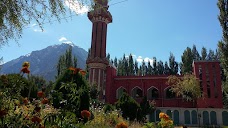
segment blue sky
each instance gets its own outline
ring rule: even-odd
[[[108,24],[107,47],[107,53],[111,53],[111,58],[117,57],[118,58],[122,58],[124,53],[127,55],[131,54],[135,55],[135,59],[140,58],[148,60],[154,57],[158,60],[167,61],[171,52],[173,53],[179,63],[180,62],[182,53],[187,47],[191,47],[195,44],[199,53],[204,45],[209,51],[209,49],[216,50],[218,41],[222,39],[222,31],[217,17],[219,13],[216,0],[128,0],[121,2],[123,0],[111,0],[109,3],[109,10],[113,17],[113,23]],[[51,24],[44,24],[44,32],[41,32],[39,27],[35,25],[35,22],[30,24],[23,32],[22,38],[19,41],[19,46],[15,41],[11,40],[9,44],[0,49],[0,56],[3,56],[5,62],[18,58],[19,56],[28,54],[35,50],[40,50],[48,46],[71,41],[76,45],[83,48],[87,51],[91,43],[91,38],[92,24],[88,19],[86,13],[68,18],[68,21],[62,20],[61,23],[55,21]]]

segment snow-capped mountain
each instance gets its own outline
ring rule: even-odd
[[[57,73],[56,66],[58,62],[59,57],[64,54],[69,47],[72,46],[72,54],[76,56],[78,64],[77,64],[79,68],[85,69],[87,56],[89,54],[85,50],[77,46],[72,43],[62,43],[62,44],[50,46],[41,50],[31,52],[30,54],[24,55],[16,59],[10,61],[3,64],[1,70],[0,69],[0,74],[19,73],[23,62],[27,61],[30,62],[30,68],[31,74],[36,75],[42,76],[47,80],[54,80]]]

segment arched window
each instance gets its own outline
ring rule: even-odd
[[[122,97],[120,96],[122,96],[125,91],[126,93],[126,89],[121,86],[122,87],[119,87],[116,91],[116,98],[118,99]]]
[[[174,123],[175,125],[179,125],[179,111],[178,110],[174,110],[174,116],[173,120],[174,118]]]
[[[175,93],[170,90],[171,88],[172,87],[167,87],[165,90],[165,95],[167,96],[164,96],[168,99],[175,98]]]
[[[228,125],[228,112],[227,111],[223,111],[222,114],[223,125],[226,125],[224,126]]]
[[[191,115],[192,119],[192,124],[197,124],[197,118],[198,120],[197,115],[197,113],[194,109],[191,113],[192,117]]]
[[[209,125],[209,113],[207,111],[203,111],[203,125]]]
[[[211,111],[210,114],[211,125],[217,125],[217,119],[216,112],[215,111]]]
[[[185,110],[184,113],[185,124],[190,124],[190,112],[187,110]]]
[[[147,96],[148,100],[157,99],[159,97],[159,93],[157,88],[153,87],[150,87],[147,92]]]
[[[136,87],[132,89],[132,97],[135,98],[139,98],[143,97],[143,92],[141,88],[137,87]]]

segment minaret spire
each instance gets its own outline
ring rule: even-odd
[[[92,23],[92,36],[91,47],[88,59],[87,58],[87,62],[89,69],[89,81],[90,85],[95,85],[97,86],[99,91],[101,92],[99,97],[100,99],[102,98],[102,94],[104,94],[105,86],[106,68],[108,65],[109,64],[107,59],[106,58],[106,46],[107,28],[107,24],[112,22],[112,16],[108,10],[108,0],[94,0],[95,4],[94,8],[92,11],[88,12],[88,17],[89,19]]]

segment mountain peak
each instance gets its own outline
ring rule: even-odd
[[[72,55],[74,55],[77,59],[77,66],[82,69],[85,69],[86,63],[86,59],[88,55],[87,51],[75,45],[70,41],[65,41],[61,44],[53,45],[54,46],[49,46],[43,49],[39,50],[33,51],[30,53],[29,54],[20,56],[20,57],[5,63],[2,65],[0,74],[4,74],[17,73],[19,72],[21,68],[21,64],[26,61],[30,62],[31,66],[30,67],[31,74],[35,75],[42,76],[47,80],[54,80],[57,73],[56,66],[58,62],[59,57],[62,55],[64,55],[69,46],[72,46]]]
[[[67,44],[73,47],[74,46],[75,46],[73,42],[69,41],[64,41],[66,42],[62,42],[62,44]]]

